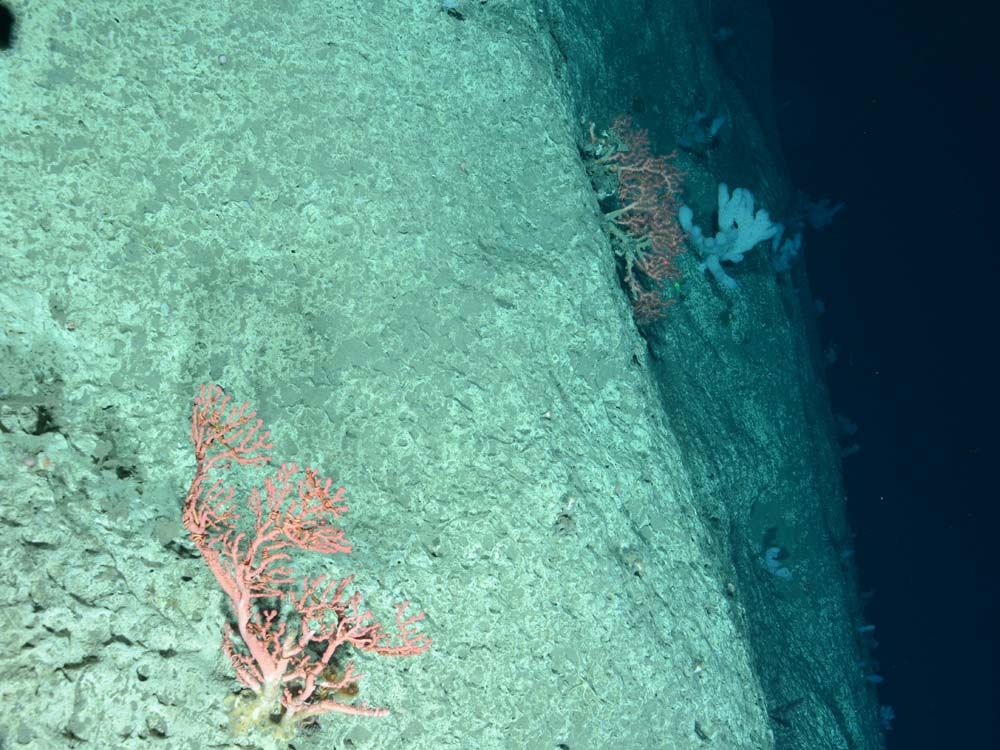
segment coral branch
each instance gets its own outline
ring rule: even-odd
[[[196,398],[192,414],[191,438],[195,450],[196,470],[183,507],[182,520],[214,576],[231,602],[237,626],[225,625],[221,648],[233,664],[237,677],[256,697],[252,700],[236,699],[232,708],[240,726],[271,718],[280,705],[284,724],[331,711],[372,716],[386,715],[387,709],[338,700],[334,695],[353,694],[360,678],[349,661],[343,676],[333,676],[331,664],[339,648],[346,646],[387,656],[415,656],[430,648],[431,638],[413,629],[425,613],[404,617],[408,601],[397,606],[396,621],[398,635],[395,642],[369,610],[362,609],[360,592],[347,593],[353,574],[339,579],[322,576],[302,579],[297,591],[292,587],[296,580],[291,566],[295,550],[331,554],[352,551],[344,531],[334,523],[348,511],[343,486],[331,493],[332,481],[308,466],[301,472],[295,463],[282,464],[264,483],[264,490],[252,489],[245,504],[249,512],[243,526],[234,490],[211,473],[231,466],[256,466],[270,462],[270,435],[249,405],[233,406],[230,398],[216,385],[205,385]]]

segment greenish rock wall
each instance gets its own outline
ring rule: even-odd
[[[703,89],[739,123],[709,163],[689,163],[688,201],[704,216],[718,178],[748,186],[775,211],[788,199],[763,101],[742,93],[756,78],[734,76],[711,52],[712,19],[695,3],[664,3],[654,16],[639,3],[465,2],[459,19],[431,1],[192,4],[96,0],[87,4],[11,2],[20,20],[17,44],[0,58],[2,201],[0,205],[0,527],[2,531],[0,656],[3,744],[14,748],[276,746],[272,736],[232,737],[223,701],[238,686],[218,644],[228,605],[183,532],[178,514],[194,465],[187,433],[196,384],[212,380],[255,406],[273,432],[276,459],[316,464],[347,487],[350,557],[306,560],[307,572],[354,573],[368,604],[383,619],[403,597],[426,611],[432,650],[412,660],[359,659],[361,700],[391,708],[386,719],[326,715],[295,747],[438,748],[659,748],[878,747],[871,703],[852,653],[854,594],[836,548],[846,537],[830,421],[816,362],[805,281],[779,282],[760,261],[743,263],[739,298],[724,297],[688,263],[685,297],[659,329],[636,328],[578,148],[590,124],[639,105],[656,115],[654,137],[666,150]],[[788,551],[793,580],[776,580],[761,564],[768,539]]]

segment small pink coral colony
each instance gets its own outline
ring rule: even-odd
[[[292,726],[296,722],[331,711],[378,717],[389,710],[341,700],[357,692],[358,675],[350,661],[340,668],[338,649],[345,645],[387,656],[412,656],[425,652],[431,645],[430,638],[414,629],[425,613],[407,616],[408,601],[398,605],[396,613],[397,638],[394,642],[368,609],[362,609],[360,592],[347,593],[354,578],[304,577],[297,587],[290,552],[299,550],[330,554],[351,552],[343,530],[333,523],[347,511],[343,486],[331,494],[332,479],[322,478],[316,470],[285,463],[243,502],[234,501],[234,489],[215,474],[235,466],[257,466],[270,462],[270,434],[246,403],[236,407],[218,385],[203,385],[193,405],[191,432],[197,467],[183,507],[182,521],[220,586],[229,598],[237,625],[225,624],[222,646],[240,681],[254,696],[233,699],[233,724],[244,730],[254,724]]]
[[[665,156],[652,154],[648,131],[635,127],[631,118],[623,115],[614,120],[612,129],[626,150],[616,149],[598,160],[618,174],[618,196],[621,207],[605,215],[610,231],[627,247],[621,253],[625,261],[624,281],[629,291],[636,316],[641,321],[652,321],[663,317],[667,308],[676,300],[665,297],[666,287],[681,276],[674,260],[684,249],[685,234],[677,220],[678,204],[684,175],[673,163],[674,153]]]

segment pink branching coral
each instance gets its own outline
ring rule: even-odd
[[[408,601],[397,605],[395,641],[362,603],[360,592],[348,593],[354,577],[305,577],[298,584],[291,566],[292,552],[349,553],[352,548],[336,522],[347,510],[343,486],[331,493],[332,481],[310,468],[301,469],[294,463],[284,464],[242,503],[234,500],[234,489],[215,474],[232,466],[257,466],[270,462],[270,434],[247,404],[236,407],[218,385],[204,385],[194,402],[191,429],[197,468],[184,504],[182,520],[191,538],[230,601],[236,626],[225,625],[221,648],[233,664],[238,679],[254,696],[233,706],[234,723],[242,728],[274,721],[286,728],[301,720],[329,712],[381,716],[389,710],[341,699],[355,693],[359,676],[349,661],[341,671],[330,660],[345,646],[386,656],[413,656],[428,650],[431,639],[414,628],[425,614],[406,615]],[[239,523],[246,513],[249,522]]]

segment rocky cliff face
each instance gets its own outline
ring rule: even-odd
[[[763,253],[740,264],[738,295],[719,289],[682,255],[680,298],[656,326],[637,327],[581,149],[615,114],[631,113],[663,152],[673,150],[695,110],[709,108],[728,117],[712,149],[680,153],[687,202],[708,217],[718,180],[750,188],[776,216],[792,209],[768,112],[765,17],[750,6],[712,17],[698,3],[564,2],[312,2],[211,7],[96,0],[90,3],[11,4],[19,17],[17,43],[0,58],[5,196],[0,213],[6,251],[0,257],[0,434],[3,603],[9,626],[0,629],[0,698],[15,710],[0,719],[5,747],[202,747],[232,741],[223,702],[238,685],[217,647],[227,605],[179,527],[180,502],[194,466],[186,432],[196,383],[211,380],[259,407],[286,458],[316,464],[348,488],[351,558],[308,562],[303,573],[356,574],[356,583],[382,617],[403,597],[426,612],[433,650],[409,661],[360,662],[359,700],[391,708],[386,718],[326,718],[296,746],[350,741],[368,748],[878,748],[873,704],[864,690],[852,620],[857,602],[848,568],[837,458],[802,268],[778,277]]]

